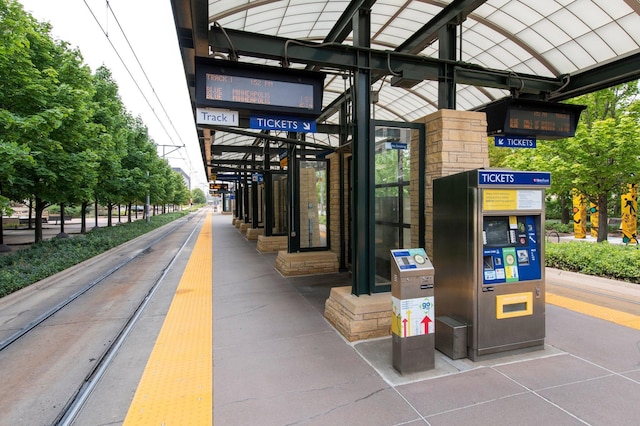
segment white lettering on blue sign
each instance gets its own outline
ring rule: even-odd
[[[530,138],[510,136],[495,136],[494,139],[495,146],[499,147],[522,148],[536,148],[536,138]]]
[[[312,133],[316,131],[316,124],[315,120],[308,120],[290,117],[279,117],[257,116],[250,116],[250,127],[255,129],[276,130],[305,133]]]
[[[536,172],[514,171],[515,172],[492,170],[478,170],[478,185],[523,185],[546,186],[550,186],[551,182],[551,174],[548,172]]]
[[[480,175],[481,179],[480,183],[484,184],[489,183],[493,183],[510,184],[515,183],[515,179],[513,174],[505,173],[483,173]]]

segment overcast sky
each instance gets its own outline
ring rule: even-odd
[[[207,193],[208,189],[178,45],[171,7],[169,0],[108,0],[109,10],[105,0],[19,0],[27,11],[39,21],[51,22],[53,37],[67,42],[80,50],[86,64],[94,71],[103,64],[110,69],[119,87],[120,96],[128,111],[134,116],[140,116],[149,130],[150,136],[158,146],[158,154],[167,158],[172,167],[179,167],[191,176],[191,189],[199,188]],[[136,56],[131,52],[130,44]]]

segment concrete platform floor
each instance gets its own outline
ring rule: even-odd
[[[219,425],[585,425],[637,425],[640,418],[640,331],[563,308],[547,304],[545,349],[539,351],[503,356],[479,362],[452,360],[436,351],[435,370],[401,376],[391,366],[391,338],[349,343],[323,318],[324,303],[332,286],[350,285],[349,274],[332,274],[309,277],[285,278],[274,269],[275,254],[262,254],[233,227],[228,216],[214,215],[213,248],[214,324],[214,424]],[[578,279],[590,281],[590,277],[576,275]],[[640,287],[633,293],[640,296]]]

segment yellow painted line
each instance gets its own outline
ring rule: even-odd
[[[212,219],[209,213],[201,230],[149,359],[123,425],[204,425],[209,426],[213,424],[213,392],[212,277]]]
[[[624,312],[569,298],[553,294],[546,292],[546,301],[547,303],[575,311],[587,315],[608,321],[634,329],[640,330],[640,316],[635,315]]]

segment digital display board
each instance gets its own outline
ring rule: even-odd
[[[546,132],[564,134],[571,134],[572,130],[572,115],[568,113],[550,112],[538,110],[522,109],[509,109],[509,126],[510,131],[517,130],[522,130],[526,132],[533,133]]]
[[[263,112],[284,113],[305,116],[317,116],[321,113],[324,78],[324,73],[244,64],[231,61],[213,60],[206,58],[199,58],[196,62],[196,101],[198,106],[223,108],[253,112]]]
[[[210,193],[223,192],[228,191],[228,184],[224,183],[209,183],[209,185]]]
[[[574,136],[580,115],[585,106],[524,99],[504,98],[487,105],[479,110],[485,112],[487,116],[487,130],[489,135],[510,135],[535,137],[539,139],[554,139],[570,137]]]

